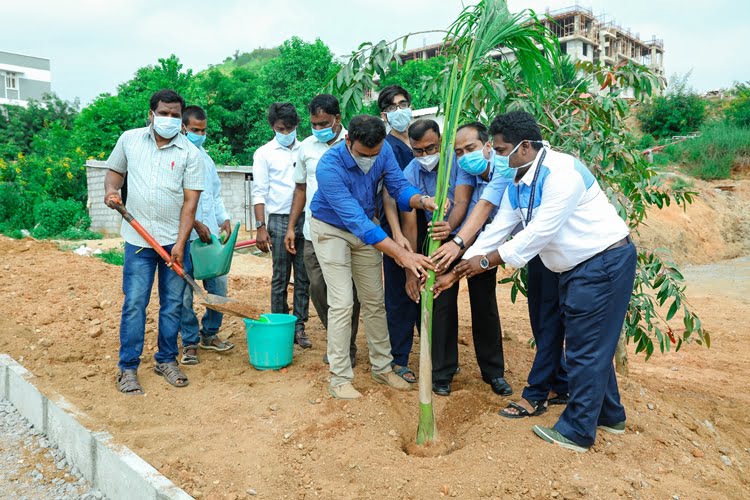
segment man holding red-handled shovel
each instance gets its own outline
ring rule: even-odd
[[[200,193],[204,188],[204,166],[198,151],[180,131],[182,126],[182,112],[185,105],[183,98],[173,90],[157,91],[150,99],[149,126],[127,131],[120,137],[107,162],[108,169],[105,180],[105,204],[115,210],[122,202],[119,192],[126,172],[128,176],[128,210],[143,227],[171,255],[169,263],[165,262],[155,249],[125,220],[121,227],[121,234],[125,242],[125,260],[123,270],[123,291],[125,296],[122,311],[120,329],[119,373],[117,379],[118,390],[126,394],[144,394],[137,376],[145,335],[146,313],[156,270],[159,276],[158,288],[160,305],[158,327],[158,350],[155,355],[155,371],[176,388],[188,385],[188,380],[177,364],[178,347],[177,342],[185,283],[181,277],[170,269],[173,265],[182,266],[185,246],[193,226]]]

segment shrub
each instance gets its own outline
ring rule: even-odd
[[[33,214],[34,198],[32,194],[25,190],[18,183],[8,183],[0,182],[0,221],[4,226],[3,234],[12,229],[28,229],[32,228],[34,223]]]
[[[95,258],[96,257],[110,264],[114,265],[123,266],[124,264],[124,251],[121,249],[110,249],[99,254],[95,254]]]
[[[638,149],[644,150],[653,147],[656,143],[654,136],[650,134],[646,134],[642,136],[638,143]]]
[[[650,103],[644,105],[638,115],[642,130],[647,133],[660,138],[687,134],[698,130],[704,121],[706,113],[706,104],[687,84],[688,74],[681,78],[674,78],[670,86],[670,91],[665,95],[654,98]]]
[[[34,208],[34,217],[35,225],[32,235],[37,238],[48,238],[57,236],[71,228],[83,231],[90,227],[91,221],[82,203],[72,200],[48,200],[37,204]]]
[[[726,111],[726,119],[735,126],[744,127],[750,127],[750,82],[747,84],[736,84],[733,90],[734,96],[729,105]]]

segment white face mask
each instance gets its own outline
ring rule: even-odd
[[[181,131],[182,125],[182,119],[164,116],[153,115],[153,128],[156,133],[163,138],[170,139],[176,136]]]
[[[439,159],[440,155],[439,153],[433,153],[435,154],[421,156],[415,158],[420,164],[425,171],[430,172],[435,169],[438,164]]]
[[[370,157],[362,157],[354,156],[351,150],[349,150],[350,154],[357,165],[364,174],[366,174],[370,171],[376,160],[378,156]]]

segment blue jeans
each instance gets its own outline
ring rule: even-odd
[[[199,342],[199,332],[206,336],[211,336],[217,334],[221,326],[223,318],[223,314],[214,310],[207,308],[201,320],[200,326],[193,307],[193,291],[190,286],[185,286],[180,327],[183,346],[197,346]],[[227,275],[214,278],[203,280],[203,285],[207,292],[213,294],[224,297],[227,296],[228,283]],[[185,271],[192,276],[192,263],[189,254],[189,247],[190,243],[186,244],[185,259]]]
[[[180,321],[185,283],[175,272],[170,269],[154,249],[140,247],[126,243],[123,273],[123,292],[125,296],[121,314],[120,335],[119,366],[121,370],[138,368],[143,348],[145,332],[146,314],[156,271],[158,270],[158,289],[160,306],[158,324],[158,350],[155,356],[157,363],[176,362],[177,350],[177,337]],[[163,247],[170,253],[173,245]]]

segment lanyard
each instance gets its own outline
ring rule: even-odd
[[[537,182],[540,169],[545,158],[546,154],[546,149],[542,149],[542,152],[539,158],[533,178],[530,186],[531,190],[529,201],[529,205],[527,209],[527,215],[525,220],[524,227],[526,227],[530,222],[532,217],[536,187]],[[520,207],[521,196],[520,195],[520,182],[517,188],[517,193]]]

